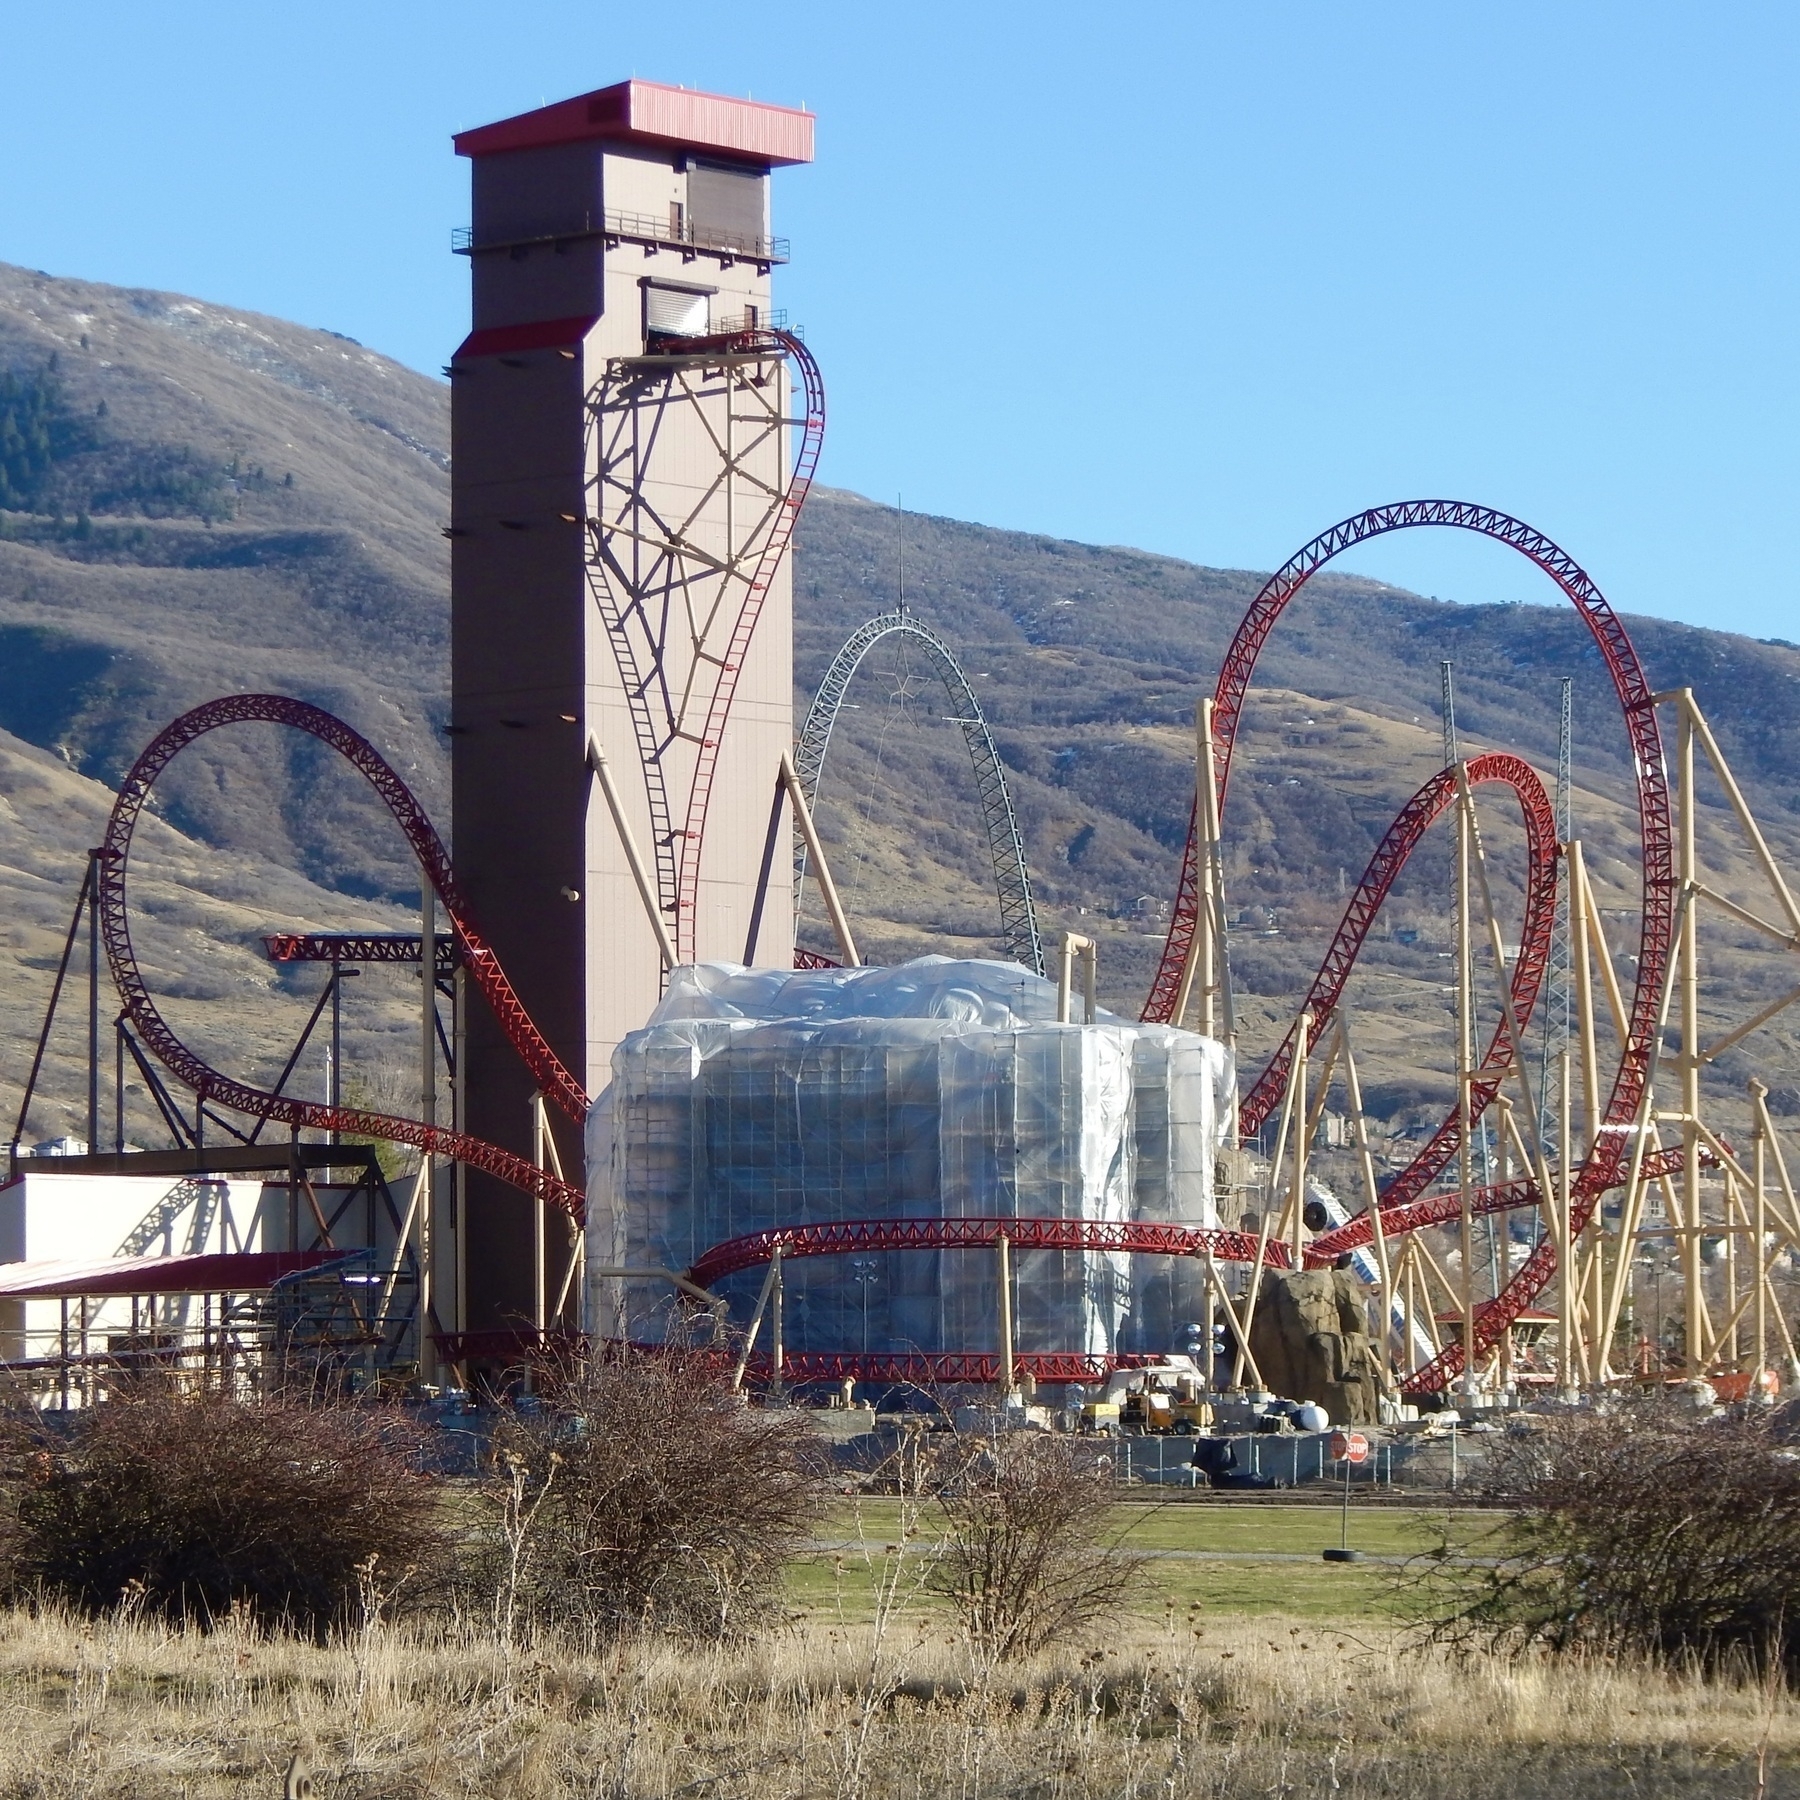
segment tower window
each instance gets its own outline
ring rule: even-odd
[[[711,296],[708,292],[645,283],[645,332],[667,335],[697,337],[706,335],[711,326]]]

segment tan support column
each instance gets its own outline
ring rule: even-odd
[[[807,847],[809,859],[837,939],[845,967],[862,967],[862,962],[829,867],[828,861],[790,755],[783,750],[780,761],[779,771]]]
[[[654,882],[643,860],[620,797],[612,779],[610,767],[597,737],[589,736],[587,748],[587,761],[599,783],[629,868],[657,944],[663,968],[667,970],[675,966],[678,957],[658,900]]]
[[[1692,1378],[1703,1373],[1701,1227],[1701,1137],[1699,1129],[1700,1026],[1698,979],[1698,921],[1694,895],[1697,878],[1696,833],[1698,797],[1695,787],[1694,737],[1691,690],[1681,689],[1678,698],[1677,777],[1678,811],[1678,880],[1689,901],[1678,926],[1677,953],[1680,966],[1681,1043],[1677,1061],[1682,1119],[1682,1217],[1680,1243],[1683,1278],[1687,1374]]]
[[[1011,1261],[1011,1240],[1003,1233],[998,1240],[998,1311],[1000,1334],[1000,1371],[999,1392],[1003,1405],[1015,1391],[1015,1354]]]
[[[1473,969],[1470,891],[1472,803],[1464,764],[1459,766],[1455,884],[1455,954],[1457,974],[1457,1013],[1458,1173],[1463,1373],[1461,1386],[1465,1396],[1472,1398],[1476,1390],[1472,1141],[1473,1005]]]
[[[1766,1267],[1767,1211],[1766,1178],[1767,1139],[1763,1110],[1764,1084],[1753,1079],[1749,1085],[1755,1119],[1753,1127],[1753,1266],[1757,1283],[1754,1305],[1754,1343],[1755,1369],[1752,1391],[1760,1398],[1764,1372],[1768,1365],[1767,1314],[1768,1282]]]
[[[546,1203],[540,1194],[533,1201],[533,1322],[541,1340],[547,1326],[546,1309],[547,1272],[546,1267]],[[529,1102],[533,1150],[532,1162],[539,1169],[547,1169],[546,1144],[548,1129],[542,1092],[534,1092]]]
[[[421,866],[421,1122],[434,1127],[437,1122],[437,1074],[435,958],[436,896],[429,873]],[[419,1244],[418,1339],[421,1377],[434,1383],[438,1373],[437,1351],[431,1336],[435,1285],[435,1168],[432,1153],[424,1150],[417,1179]]]

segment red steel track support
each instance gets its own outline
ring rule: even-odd
[[[126,881],[133,830],[157,778],[177,753],[200,737],[225,725],[255,722],[279,724],[305,732],[337,751],[365,776],[399,824],[450,920],[463,962],[546,1096],[574,1121],[585,1122],[588,1096],[535,1027],[492,951],[476,931],[453,876],[447,852],[416,797],[375,748],[344,722],[308,703],[282,696],[249,694],[226,697],[192,710],[165,727],[137,759],[120,788],[99,853],[98,901],[102,934],[113,978],[127,1012],[145,1045],[176,1077],[202,1097],[239,1112],[294,1126],[391,1139],[468,1164],[569,1212],[579,1223],[585,1210],[582,1192],[513,1154],[484,1140],[396,1116],[325,1106],[267,1092],[223,1075],[186,1047],[163,1019],[139,971],[131,943]]]

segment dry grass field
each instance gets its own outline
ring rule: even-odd
[[[296,1754],[319,1796],[584,1796],[780,1800],[804,1796],[1184,1797],[1289,1794],[1432,1796],[1744,1795],[1800,1793],[1800,1713],[1754,1683],[1716,1683],[1638,1668],[1458,1659],[1409,1647],[1395,1628],[1172,1612],[1031,1664],[984,1675],[930,1615],[903,1609],[880,1625],[841,1626],[814,1611],[769,1640],[729,1651],[637,1644],[596,1654],[540,1641],[506,1651],[484,1625],[425,1634],[381,1626],[328,1648],[268,1637],[232,1624],[203,1637],[130,1621],[85,1625],[53,1612],[0,1617],[0,1794],[23,1797],[278,1796]]]

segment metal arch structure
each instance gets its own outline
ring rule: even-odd
[[[1021,830],[999,758],[975,691],[948,643],[908,611],[896,611],[872,617],[851,634],[831,662],[811,703],[795,752],[795,769],[809,808],[815,807],[829,743],[846,692],[868,653],[881,641],[898,634],[917,641],[924,649],[944,687],[969,752],[985,826],[1008,957],[1042,976],[1043,956]],[[804,842],[796,851],[795,874],[796,907],[807,867]]]
[[[260,1089],[217,1071],[185,1045],[163,1018],[139,971],[131,939],[126,878],[134,829],[158,777],[181,750],[213,730],[239,723],[271,723],[305,732],[340,754],[370,782],[405,836],[451,924],[460,958],[548,1099],[578,1124],[585,1121],[589,1097],[535,1027],[491,949],[476,930],[454,879],[446,849],[415,796],[372,744],[333,714],[286,696],[249,694],[214,700],[175,719],[145,748],[121,784],[98,855],[97,907],[109,968],[127,1014],[149,1052],[197,1095],[235,1111],[300,1128],[344,1132],[388,1139],[467,1164],[568,1212],[579,1224],[585,1207],[581,1190],[486,1140],[398,1116],[327,1106]]]
[[[1615,1184],[1653,1068],[1665,982],[1674,949],[1677,898],[1670,793],[1652,690],[1625,627],[1588,574],[1554,542],[1510,514],[1464,502],[1425,499],[1373,508],[1348,518],[1313,540],[1270,577],[1252,603],[1225,657],[1215,693],[1212,748],[1221,817],[1237,729],[1257,657],[1283,611],[1322,566],[1349,548],[1395,530],[1440,525],[1474,532],[1514,548],[1550,576],[1581,615],[1601,653],[1619,701],[1631,748],[1640,828],[1643,892],[1639,951],[1624,1043],[1598,1141],[1575,1175],[1571,1196],[1571,1228],[1584,1229],[1603,1191]],[[1451,1345],[1408,1384],[1420,1389],[1441,1385],[1463,1367],[1464,1355],[1486,1356],[1519,1313],[1554,1278],[1555,1250],[1546,1237],[1507,1286],[1477,1317],[1474,1345]],[[1171,1016],[1198,925],[1200,812],[1197,798],[1184,855],[1171,930],[1142,1017],[1165,1023]]]
[[[822,448],[826,398],[819,366],[801,339],[785,330],[753,329],[679,342],[679,349],[613,361],[588,397],[587,575],[589,591],[608,635],[627,700],[649,809],[659,903],[682,961],[695,954],[695,910],[711,791],[737,682],[772,582],[785,557]],[[707,478],[691,486],[683,517],[666,514],[651,502],[647,485],[666,419],[677,406],[693,411],[718,458]],[[724,543],[700,543],[702,516],[723,500],[727,523]],[[802,412],[790,418],[783,368],[790,362],[799,375]],[[800,433],[790,466],[778,466],[791,427]],[[687,672],[671,679],[671,658]]]

